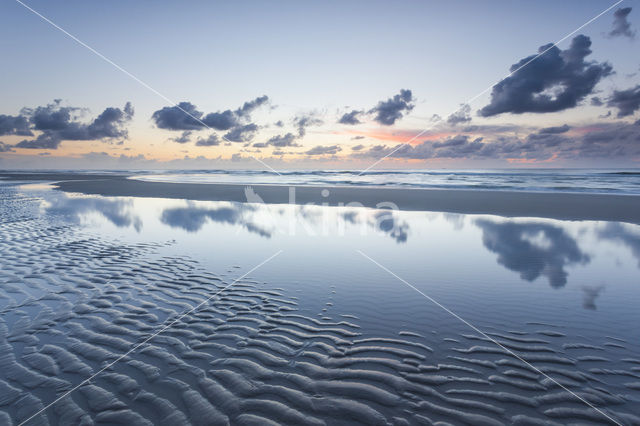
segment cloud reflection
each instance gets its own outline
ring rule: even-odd
[[[595,310],[597,309],[595,301],[598,297],[604,288],[604,285],[597,286],[582,286],[583,296],[583,308],[590,310]]]
[[[577,263],[585,264],[590,261],[589,256],[580,250],[575,240],[560,227],[546,224],[538,223],[495,222],[487,219],[480,219],[475,222],[483,230],[483,243],[486,248],[498,255],[498,263],[511,270],[519,273],[521,278],[528,281],[533,281],[540,276],[546,277],[552,287],[557,288],[563,287],[567,282],[568,273],[565,269],[566,266]]]
[[[45,212],[49,214],[62,215],[68,220],[78,224],[81,220],[81,214],[98,213],[104,217],[115,226],[123,228],[131,226],[139,233],[142,228],[142,220],[131,210],[132,206],[131,200],[84,197],[68,197],[65,195],[56,195],[56,196],[48,198],[45,207]]]
[[[245,212],[254,212],[256,208],[247,204],[233,204],[229,206],[210,208],[198,207],[194,205],[190,205],[186,207],[178,207],[165,209],[162,213],[160,218],[161,222],[175,228],[179,228],[189,232],[198,232],[209,220],[214,222],[242,226],[248,231],[259,235],[266,238],[270,238],[273,232],[253,222],[245,217]]]
[[[166,208],[161,212],[160,221],[168,226],[194,233],[200,231],[209,221],[224,224],[239,226],[250,232],[268,238],[277,233],[285,235],[294,235],[300,232],[312,236],[344,237],[347,229],[359,229],[361,234],[365,235],[371,231],[391,238],[398,243],[406,243],[409,233],[409,224],[398,216],[397,212],[387,209],[378,210],[349,208],[330,208],[314,205],[277,206],[261,203],[195,203],[191,202],[186,206]]]
[[[598,232],[599,239],[610,240],[620,242],[630,248],[633,255],[638,261],[638,265],[640,268],[640,233],[634,232],[622,224],[617,222],[608,223],[604,228]]]

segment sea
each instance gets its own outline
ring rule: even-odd
[[[367,171],[339,170],[318,171],[300,170],[201,170],[167,171],[136,171],[134,179],[169,182],[259,184],[296,185],[365,186],[446,189],[500,190],[511,191],[612,193],[623,194],[640,194],[640,169],[496,169],[494,170],[371,170]]]

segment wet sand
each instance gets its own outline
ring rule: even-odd
[[[607,194],[555,193],[478,190],[451,190],[359,187],[251,185],[253,189],[263,202],[270,204],[285,204],[291,202],[298,204],[312,203],[334,205],[358,203],[366,207],[380,207],[380,203],[394,203],[400,210],[432,211],[473,214],[489,214],[510,217],[539,217],[566,220],[592,220],[617,221],[638,224],[640,220],[640,196]],[[234,184],[211,184],[150,182],[128,179],[125,175],[68,173],[32,174],[2,173],[0,177],[11,180],[43,180],[59,182],[54,186],[62,191],[105,196],[124,196],[219,201],[248,202],[245,192],[246,185]],[[321,193],[324,189],[330,192],[325,198]],[[295,188],[295,196],[291,197],[291,188]]]
[[[41,213],[39,193],[22,193],[14,186],[0,184],[0,254],[3,260],[0,276],[0,424],[78,424],[91,423],[124,424],[381,424],[559,424],[563,423],[606,424],[603,415],[575,398],[578,394],[621,424],[638,424],[640,420],[635,413],[640,388],[635,329],[615,317],[600,324],[589,320],[595,312],[521,299],[509,309],[520,314],[504,318],[488,315],[481,323],[487,335],[479,335],[413,293],[398,291],[395,281],[384,287],[385,299],[375,295],[377,272],[368,273],[350,258],[335,257],[354,273],[335,280],[341,274],[323,274],[316,284],[324,290],[316,292],[307,268],[294,268],[300,258],[278,258],[280,273],[240,275],[254,265],[242,259],[251,240],[235,246],[209,238],[224,250],[236,250],[239,265],[213,269],[189,256],[171,235],[162,233],[158,241],[123,240],[108,230],[86,232],[66,214]],[[102,180],[68,181],[59,185],[81,184],[86,191],[111,190],[118,194],[142,184],[146,196],[167,197],[167,185],[128,181],[108,176]],[[244,198],[243,185],[195,185],[194,195],[220,196],[220,187]],[[359,280],[371,290],[371,297],[350,291]],[[59,400],[48,411],[40,411],[58,396],[74,389],[73,394]],[[417,268],[423,268],[424,251],[415,251]],[[317,199],[320,188],[306,188],[300,191]],[[478,293],[476,298],[497,305],[496,298]],[[528,261],[540,266],[540,258],[526,252]],[[315,247],[323,264],[336,266]],[[577,330],[566,318],[587,323]],[[122,359],[123,354],[145,341],[144,345]],[[269,187],[277,197],[286,188]],[[304,238],[291,252],[313,240]],[[477,301],[466,306],[483,311]],[[625,297],[633,307],[635,293]],[[555,253],[554,262],[569,256]],[[184,184],[171,189],[178,195]],[[360,188],[343,194],[361,194]],[[575,393],[560,390],[558,383]]]

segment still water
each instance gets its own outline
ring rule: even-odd
[[[321,206],[299,206],[134,198],[89,197],[54,191],[43,185],[2,185],[0,252],[2,256],[0,299],[0,423],[25,421],[69,390],[73,391],[30,420],[27,424],[76,424],[82,421],[139,424],[429,424],[440,421],[456,424],[640,424],[640,226],[620,223],[572,221]]]

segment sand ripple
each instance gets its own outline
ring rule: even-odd
[[[433,337],[429,328],[420,333],[398,330],[397,337],[365,335],[358,318],[345,311],[333,321],[315,319],[297,312],[297,301],[274,286],[246,279],[228,289],[216,300],[180,320],[177,324],[31,421],[35,425],[61,424],[262,425],[341,424],[394,425],[417,424],[526,425],[580,423],[605,424],[601,415],[484,337],[468,334]],[[188,258],[162,256],[159,249],[170,243],[124,244],[84,233],[76,228],[38,216],[32,206],[37,203],[4,186],[0,214],[0,313],[0,424],[19,423],[123,353],[187,309],[191,309],[230,282],[206,270]],[[513,323],[503,330],[492,330],[491,336],[555,379],[624,424],[640,424],[640,360],[623,356],[623,341],[588,342],[565,335],[560,327],[547,332],[538,324],[526,324],[515,332]]]

